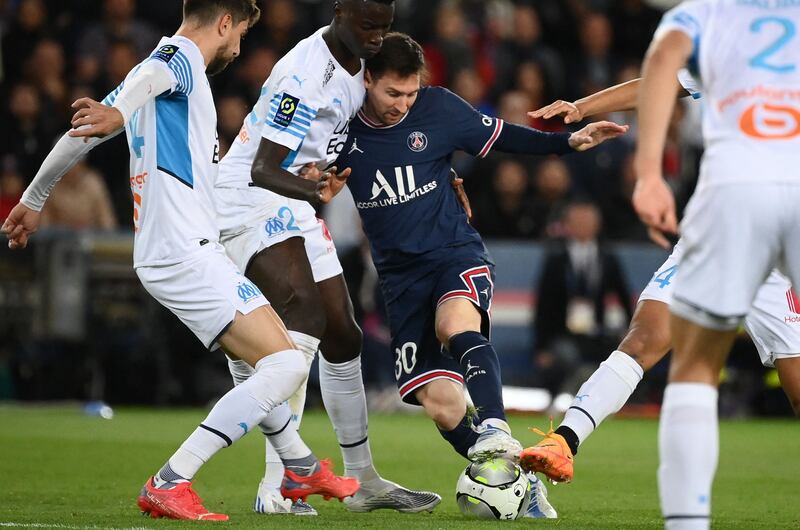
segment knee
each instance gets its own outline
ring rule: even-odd
[[[325,333],[325,343],[322,350],[325,357],[329,362],[338,363],[347,362],[356,358],[360,355],[362,345],[363,335],[361,328],[355,322],[352,318],[348,318],[343,322],[339,323],[331,322],[328,327]]]
[[[449,348],[449,342],[452,337],[466,331],[472,331],[462,322],[458,321],[458,319],[449,317],[439,319],[436,323],[436,332],[437,340],[444,346]]]
[[[426,413],[436,424],[441,430],[450,431],[456,428],[463,419],[466,413],[466,403],[463,392],[453,384],[448,387],[440,386],[436,388],[421,391],[416,394],[417,399],[422,405]],[[425,387],[432,386],[430,384]]]

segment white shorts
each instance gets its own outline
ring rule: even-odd
[[[217,219],[221,234],[220,240],[229,256],[241,271],[245,271],[252,257],[262,250],[293,237],[303,237],[307,256],[312,269],[315,282],[320,282],[339,275],[343,272],[332,238],[323,220],[317,218],[313,207],[307,202],[287,198],[257,187],[243,188],[215,188]]]
[[[222,246],[217,243],[210,243],[184,261],[173,265],[136,268],[136,273],[145,289],[160,303],[178,317],[198,338],[208,349],[214,349],[217,341],[233,322],[236,312],[247,314],[259,307],[269,304],[258,288],[244,276],[227,256]]]
[[[736,328],[749,311],[758,290],[774,267],[782,270],[796,283],[800,282],[800,211],[800,184],[750,183],[703,187],[702,178],[700,186],[688,205],[686,215],[682,223],[683,253],[681,260],[681,279],[676,285],[670,311],[698,324],[713,329],[723,330]]]
[[[765,282],[758,290],[750,310],[747,314],[744,321],[745,328],[753,341],[758,351],[762,364],[768,367],[773,367],[775,359],[800,356],[800,303],[791,287],[790,280],[774,269]],[[682,239],[674,248],[672,253],[654,275],[639,297],[639,301],[654,300],[670,305],[683,249]]]

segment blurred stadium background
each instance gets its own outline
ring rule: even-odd
[[[64,178],[45,210],[47,226],[25,252],[12,252],[0,244],[0,401],[102,400],[114,405],[204,405],[231,386],[223,357],[206,353],[197,340],[142,290],[131,268],[131,201],[127,176],[128,153],[124,138],[119,137],[96,150]],[[618,343],[638,294],[667,254],[651,245],[629,202],[634,178],[631,167],[636,117],[629,113],[607,117],[634,127],[623,141],[610,142],[586,154],[561,159],[494,155],[480,162],[462,155],[454,161],[471,197],[477,229],[484,235],[498,264],[493,332],[507,385],[545,389],[542,408],[550,406],[550,397],[573,392]],[[397,0],[394,29],[411,33],[426,49],[431,84],[445,85],[485,113],[546,130],[565,130],[560,120],[530,121],[524,113],[559,99],[574,99],[637,76],[644,53],[667,2],[635,0]],[[181,17],[181,0],[0,0],[0,221],[6,217],[58,136],[69,126],[70,103],[82,95],[102,99],[153,47],[161,34],[172,35]],[[220,143],[225,152],[276,60],[302,38],[331,20],[332,0],[262,0],[262,20],[248,33],[239,61],[212,82],[218,105]],[[398,407],[382,304],[354,209],[344,198],[321,213],[330,223],[365,335],[364,368],[371,407],[390,411]],[[790,414],[775,373],[761,367],[750,339],[742,335],[726,372],[721,401],[725,416]],[[682,206],[694,188],[701,149],[698,105],[685,102],[677,107],[669,132],[663,169]],[[547,263],[556,262],[570,238],[598,245],[597,259],[570,281],[562,274],[542,279]],[[664,362],[645,379],[632,400],[638,412],[657,412],[666,373]],[[315,404],[313,369],[310,405]]]

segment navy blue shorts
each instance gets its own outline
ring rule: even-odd
[[[401,399],[410,404],[419,405],[413,392],[434,379],[449,379],[463,385],[464,381],[462,370],[457,360],[453,359],[438,341],[435,331],[435,315],[437,307],[446,300],[457,298],[469,299],[483,313],[482,333],[489,338],[490,324],[489,314],[494,286],[494,266],[485,253],[454,249],[447,258],[434,263],[426,263],[424,270],[415,269],[403,274],[405,288],[399,293],[391,289],[392,275],[383,275],[381,281],[387,301],[387,310],[391,335],[391,349],[393,353],[395,373]],[[415,275],[416,279],[412,283],[407,282],[408,274]]]

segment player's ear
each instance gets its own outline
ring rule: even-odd
[[[230,13],[226,13],[220,17],[218,21],[218,32],[220,36],[225,36],[232,30],[233,26],[233,18]]]
[[[374,83],[373,76],[369,70],[366,70],[364,76],[365,86],[368,90]]]

